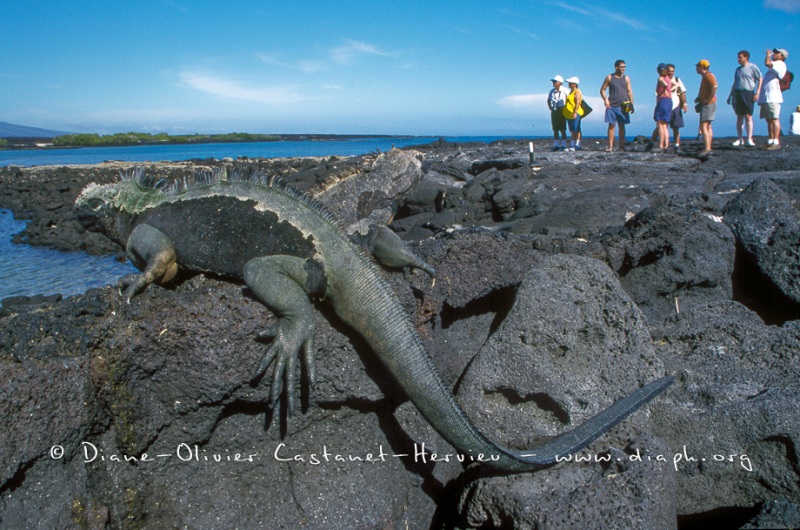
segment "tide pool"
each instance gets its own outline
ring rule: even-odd
[[[94,256],[81,252],[66,252],[20,244],[11,243],[12,235],[25,229],[26,221],[15,220],[10,210],[0,210],[0,299],[15,296],[24,296],[61,294],[65,297],[83,293],[89,289],[114,284],[120,276],[137,271],[129,262],[121,263],[109,256]]]

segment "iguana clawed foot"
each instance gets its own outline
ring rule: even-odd
[[[274,337],[272,344],[260,362],[252,380],[256,382],[266,373],[269,367],[273,365],[270,403],[272,408],[276,408],[285,387],[287,396],[287,411],[291,416],[295,409],[295,394],[299,379],[298,358],[302,355],[307,368],[309,387],[313,386],[315,378],[313,338],[314,334],[314,320],[312,307],[308,299],[309,285],[315,283],[309,277],[309,272],[315,269],[309,261],[289,256],[267,256],[250,260],[244,267],[244,280],[255,296],[274,312],[278,318],[278,323],[259,334],[259,339]]]
[[[148,284],[145,274],[141,273],[132,273],[122,277],[117,281],[116,286],[119,290],[120,295],[124,297],[126,302],[129,303],[133,297],[144,291]]]
[[[263,377],[271,365],[273,365],[271,390],[270,395],[270,406],[275,410],[285,387],[287,399],[287,413],[292,416],[296,408],[296,389],[299,385],[299,379],[298,360],[301,354],[305,363],[309,382],[309,388],[313,386],[315,379],[314,350],[313,343],[313,325],[309,326],[304,322],[294,322],[287,319],[281,319],[277,325],[259,334],[259,338],[274,337],[273,343],[262,358],[251,381],[256,382]]]

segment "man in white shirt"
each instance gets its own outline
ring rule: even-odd
[[[766,120],[769,138],[767,148],[779,149],[780,145],[780,112],[783,96],[780,87],[780,80],[786,75],[787,69],[785,62],[789,55],[787,50],[775,48],[771,51],[766,49],[765,65],[768,70],[763,77],[761,89],[759,93],[760,117]]]
[[[570,91],[562,86],[564,80],[562,76],[558,75],[551,79],[553,87],[548,96],[548,107],[551,112],[551,123],[554,135],[553,151],[565,150],[567,146],[566,141],[567,136],[566,131],[567,127],[567,123],[562,111]]]
[[[798,105],[795,110],[790,117],[790,126],[789,135],[800,136],[800,105]]]

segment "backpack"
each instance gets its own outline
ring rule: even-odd
[[[781,78],[779,82],[781,91],[785,91],[790,89],[792,82],[794,78],[794,73],[787,71],[785,75]]]

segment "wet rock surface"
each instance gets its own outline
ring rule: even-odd
[[[637,142],[626,152],[549,153],[547,142],[536,142],[536,168],[528,165],[527,143],[421,146],[423,178],[398,205],[391,227],[438,271],[435,284],[421,272],[389,271],[386,276],[415,323],[443,379],[476,424],[492,439],[519,449],[533,447],[574,426],[638,386],[667,373],[677,377],[671,388],[569,461],[535,473],[502,476],[443,457],[454,452],[423,420],[363,341],[323,304],[315,305],[317,378],[312,401],[304,388],[303,414],[290,418],[269,410],[269,383],[250,384],[250,376],[267,345],[254,338],[275,320],[241,285],[208,276],[187,277],[171,290],[152,286],[128,306],[111,287],[64,299],[13,300],[0,313],[0,516],[0,527],[105,528],[405,528],[588,528],[600,521],[617,528],[779,527],[796,525],[800,494],[800,388],[797,382],[800,342],[796,270],[800,143],[789,137],[780,151],[726,149],[724,139],[708,160],[695,159],[691,142],[684,156],[647,153]],[[97,166],[52,168],[0,168],[0,206],[32,221],[20,238],[32,244],[102,253],[121,251],[101,236],[86,234],[70,214],[73,200],[88,182],[108,182],[131,164],[110,163]],[[363,159],[237,160],[277,174],[307,191],[330,177],[358,171]],[[232,162],[195,161],[151,165],[154,174],[177,179],[196,169]]]

